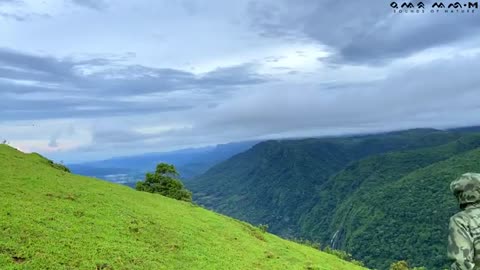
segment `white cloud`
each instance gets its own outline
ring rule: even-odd
[[[248,139],[336,134],[416,127],[442,127],[477,124],[475,117],[480,109],[476,103],[479,81],[475,73],[479,68],[480,53],[477,17],[392,16],[388,7],[379,2],[368,10],[357,4],[325,7],[328,3],[324,1],[301,0],[297,2],[265,0],[254,5],[247,1],[156,1],[102,1],[101,6],[92,1],[26,1],[1,5],[10,16],[0,16],[3,27],[0,36],[0,127],[1,135],[21,149],[41,152],[57,159],[74,161],[153,151],[161,151]],[[431,28],[438,24],[447,25],[442,33],[432,33]]]

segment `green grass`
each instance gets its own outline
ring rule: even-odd
[[[0,269],[250,269],[323,269],[348,270],[363,269],[315,249],[285,240],[264,232],[250,225],[185,202],[181,202],[158,195],[135,191],[130,188],[90,178],[72,175],[52,167],[47,160],[36,154],[24,154],[5,145],[0,145]]]

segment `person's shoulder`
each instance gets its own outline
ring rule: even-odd
[[[450,222],[459,223],[468,223],[470,219],[470,213],[467,211],[464,210],[455,214],[450,218]]]

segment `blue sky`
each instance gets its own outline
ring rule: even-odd
[[[395,14],[387,1],[266,0],[262,1],[184,0],[180,1],[36,0],[0,0],[0,136],[22,150],[39,152],[55,159],[69,162],[148,152],[166,151],[242,140],[327,135],[379,131],[419,127],[448,127],[479,124],[480,13]]]

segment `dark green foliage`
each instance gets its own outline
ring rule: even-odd
[[[448,188],[449,182],[466,171],[480,172],[480,146],[480,136],[472,132],[466,133],[430,130],[412,130],[404,132],[356,137],[265,142],[214,167],[189,186],[195,193],[195,200],[199,203],[231,216],[259,224],[268,223],[272,232],[291,238],[301,238],[330,245],[335,249],[340,249],[373,268],[388,269],[392,262],[406,258],[411,265],[424,265],[431,269],[442,269],[447,266],[445,253],[448,218],[458,209]]]
[[[391,261],[403,256],[416,265],[424,265],[436,270],[446,266],[446,242],[448,218],[457,210],[456,202],[449,191],[449,183],[465,171],[480,171],[480,156],[478,150],[466,151],[480,146],[480,136],[461,139],[443,146],[413,151],[387,154],[380,157],[373,157],[354,164],[355,168],[350,174],[350,179],[364,178],[363,183],[354,190],[347,193],[338,193],[337,188],[332,188],[330,195],[339,197],[340,199],[330,215],[326,212],[313,212],[306,215],[313,216],[328,216],[328,229],[319,227],[304,220],[304,227],[314,239],[315,232],[325,240],[332,240],[332,235],[336,234],[334,241],[335,247],[349,251],[368,265],[383,269],[387,268]],[[347,172],[343,171],[331,180],[345,179]],[[361,172],[371,172],[366,175]]]
[[[197,202],[207,207],[212,208],[222,213],[257,224],[264,223],[269,224],[270,231],[289,237],[298,237],[303,235],[298,234],[298,222],[304,214],[317,204],[318,199],[316,195],[326,183],[328,179],[351,162],[373,154],[382,153],[398,149],[414,149],[422,147],[442,144],[459,137],[455,134],[427,129],[422,129],[396,133],[344,138],[311,139],[301,140],[269,141],[256,145],[250,150],[240,154],[214,167],[198,178],[188,183],[188,187],[193,191]],[[323,202],[328,210],[330,202]]]
[[[185,189],[181,181],[176,178],[178,178],[178,174],[174,166],[169,164],[163,163],[158,164],[155,173],[147,173],[144,181],[139,181],[136,185],[136,189],[140,191],[144,191],[152,193],[158,193],[164,196],[176,199],[190,202],[192,198],[191,192]]]

